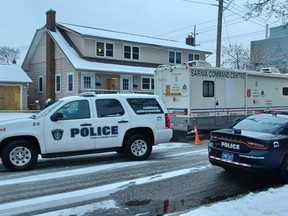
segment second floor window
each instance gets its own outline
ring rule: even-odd
[[[169,63],[172,64],[181,64],[181,52],[179,52],[169,51]]]
[[[124,46],[124,58],[127,59],[139,60],[139,47],[128,46]]]
[[[188,56],[188,61],[199,60],[200,58],[199,54],[193,54],[189,53]]]
[[[110,43],[98,42],[96,44],[96,55],[98,56],[109,57],[113,57],[114,49],[114,45]]]

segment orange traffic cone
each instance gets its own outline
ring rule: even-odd
[[[194,127],[195,135],[195,139],[194,144],[198,145],[202,143],[201,142],[199,136],[198,131],[195,125]]]

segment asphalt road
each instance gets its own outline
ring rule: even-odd
[[[153,216],[184,211],[204,205],[257,191],[279,186],[282,184],[277,178],[233,173],[228,173],[221,168],[210,165],[207,156],[207,136],[201,137],[202,145],[193,145],[193,137],[189,137],[189,143],[171,143],[160,145],[154,148],[151,156],[147,161],[135,162],[128,161],[124,154],[112,153],[98,154],[64,158],[40,159],[37,166],[34,170],[23,172],[8,172],[0,162],[0,215],[104,215],[116,215],[120,216],[145,215]]]

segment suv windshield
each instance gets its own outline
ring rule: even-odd
[[[33,115],[29,118],[33,118],[37,119],[44,116],[49,113],[52,109],[55,109],[53,108],[59,105],[59,104],[63,102],[64,101],[59,100],[47,107],[39,113],[35,115]]]
[[[251,116],[241,121],[233,126],[234,129],[238,129],[251,131],[267,133],[272,133],[274,132],[284,125],[285,125],[288,123],[288,119],[284,118],[280,118],[276,116],[267,115],[253,115],[255,116]]]

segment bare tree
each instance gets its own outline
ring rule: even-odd
[[[247,0],[245,4],[246,9],[248,9],[248,11],[246,14],[247,18],[255,17],[262,14],[269,18],[273,16],[278,19],[282,18],[283,16],[287,16],[288,14],[288,0],[257,0],[257,2],[251,3],[251,1]]]
[[[13,61],[17,60],[15,59],[19,59],[19,55],[20,53],[19,49],[12,48],[5,46],[0,46],[0,63],[5,64],[13,63]]]
[[[222,63],[222,67],[238,69],[251,69],[250,58],[250,53],[249,49],[246,49],[241,46],[243,45],[239,45],[236,43],[229,46],[223,46],[222,49],[222,59],[223,59]]]
[[[266,67],[266,59],[269,58],[268,55],[270,56],[268,52],[265,52],[263,48],[262,47],[258,47],[258,48],[251,49],[250,57],[250,61],[251,69],[254,70],[258,70],[263,67]]]
[[[286,46],[282,44],[283,45],[278,44],[275,48],[275,57],[273,57],[277,59],[277,61],[274,65],[279,69],[281,73],[288,73],[288,64],[287,58],[288,60],[288,56],[287,43]]]

